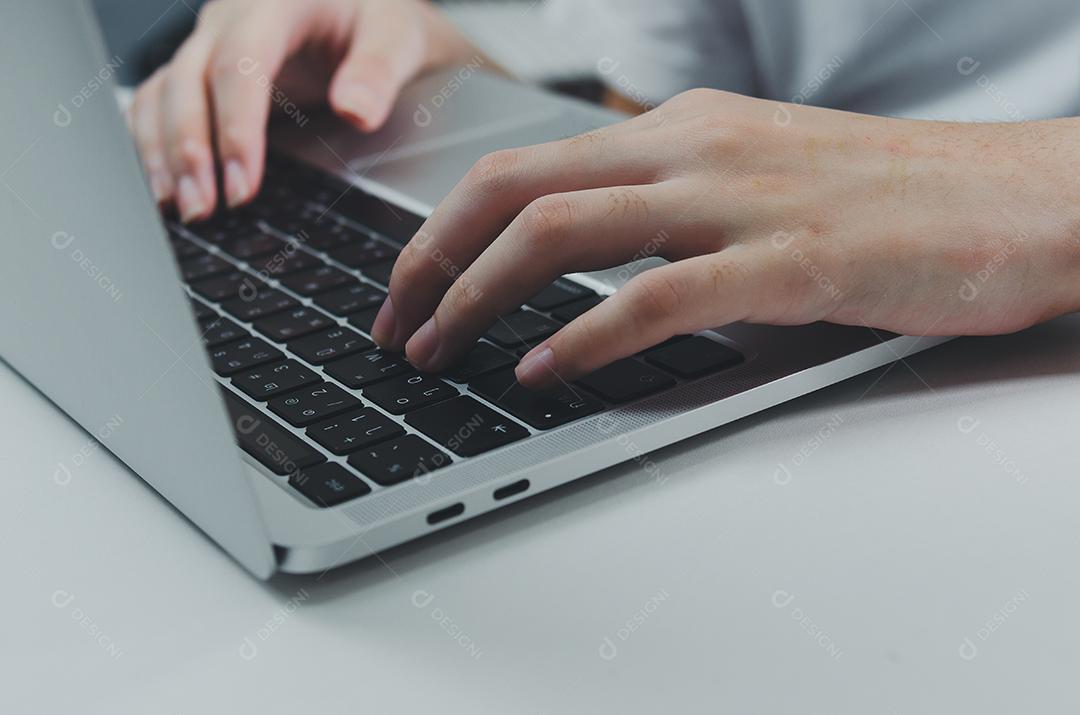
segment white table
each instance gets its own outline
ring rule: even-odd
[[[1080,316],[1014,336],[959,341],[764,414],[656,454],[648,465],[628,464],[477,522],[320,577],[281,577],[267,584],[253,580],[108,453],[92,449],[69,479],[55,476],[59,461],[71,465],[89,437],[10,371],[0,365],[0,448],[4,469],[0,506],[4,570],[0,713],[570,713],[791,712],[810,713],[1077,712],[1080,522]]]

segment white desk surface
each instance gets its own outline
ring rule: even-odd
[[[137,478],[102,450],[92,451],[64,484],[54,478],[59,461],[71,464],[89,437],[13,373],[0,364],[0,536],[5,561],[0,649],[0,713],[809,713],[1077,712],[1080,621],[1078,562],[1080,551],[1080,315],[1009,337],[961,340],[655,454],[650,464],[627,464],[505,511],[324,576],[254,581]]]

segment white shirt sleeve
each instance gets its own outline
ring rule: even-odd
[[[740,0],[547,0],[547,15],[576,44],[595,48],[598,71],[609,86],[642,104],[657,104],[684,90],[701,86],[743,93],[754,93],[755,77],[752,45]]]

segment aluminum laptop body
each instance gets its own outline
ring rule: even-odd
[[[737,349],[745,359],[737,366],[620,407],[613,407],[494,450],[329,509],[309,504],[238,447],[219,392],[230,387],[211,370],[160,218],[113,94],[111,74],[122,58],[109,57],[87,3],[44,0],[7,6],[0,30],[0,104],[6,111],[0,142],[0,218],[7,255],[0,268],[5,294],[0,306],[0,356],[256,576],[325,570],[438,530],[845,379],[936,344],[942,339],[882,335],[870,330],[826,325],[778,328],[737,324],[712,332],[712,339]],[[619,119],[615,115],[466,67],[423,78],[408,89],[386,130],[363,138],[328,119],[284,123],[273,140],[277,150],[332,174],[406,211],[425,215],[479,156],[491,150],[561,138]],[[573,277],[605,294],[615,290],[624,273],[618,271]]]

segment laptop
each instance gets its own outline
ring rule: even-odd
[[[0,270],[6,298],[0,304],[0,356],[254,575],[320,572],[479,516],[898,359],[942,341],[825,324],[783,328],[738,324],[676,338],[573,383],[545,392],[528,392],[513,381],[513,365],[526,349],[616,291],[636,267],[564,277],[497,322],[461,363],[441,375],[421,374],[401,356],[380,352],[369,339],[373,315],[383,298],[394,259],[432,208],[476,159],[492,150],[556,139],[619,120],[618,115],[465,67],[422,78],[407,90],[385,130],[363,137],[330,118],[293,113],[275,127],[265,189],[251,205],[188,227],[158,213],[113,93],[112,76],[123,58],[109,57],[87,3],[44,0],[10,7],[0,37],[0,103],[7,111],[0,142],[0,209],[6,254]]]

